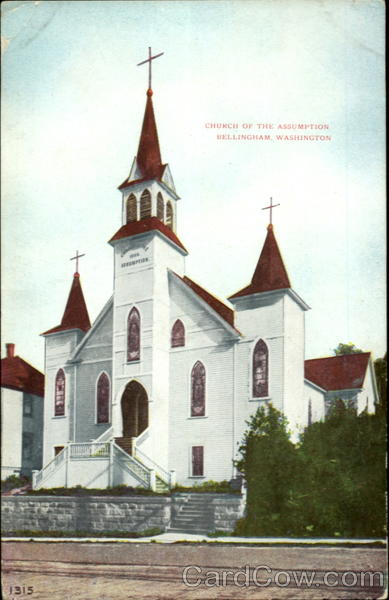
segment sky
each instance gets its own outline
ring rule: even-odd
[[[147,67],[136,65],[147,57],[149,45],[154,53],[165,53],[153,63],[153,98],[163,162],[169,163],[180,199],[178,206],[177,234],[190,253],[186,260],[186,274],[223,300],[250,282],[266,235],[269,197],[281,205],[273,211],[274,229],[293,288],[312,309],[306,314],[306,358],[330,355],[339,342],[351,342],[379,358],[386,351],[385,240],[384,3],[377,0],[330,0],[98,1],[47,1],[2,3],[2,357],[6,341],[16,343],[16,353],[41,370],[44,365],[44,340],[39,334],[60,323],[71,283],[76,249],[86,255],[80,262],[81,281],[92,321],[113,292],[113,250],[107,242],[121,225],[121,197],[117,187],[128,175],[137,147],[146,99]],[[276,138],[280,135],[320,135],[331,139],[297,140]],[[286,124],[319,125],[324,129],[289,130],[278,127]],[[238,139],[240,135],[270,135],[270,139]],[[217,129],[209,124],[230,124],[238,127]]]

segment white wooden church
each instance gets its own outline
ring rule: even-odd
[[[178,197],[169,166],[162,163],[150,84],[137,153],[128,176],[119,187],[121,194],[121,225],[110,241],[114,256],[114,287],[112,295],[91,326],[77,268],[74,275],[61,324],[45,332],[45,376],[43,470],[33,473],[34,488],[81,485],[94,488],[125,484],[163,490],[177,483],[190,486],[208,480],[229,480],[235,476],[234,460],[249,417],[264,403],[270,402],[285,414],[294,433],[300,431],[312,421],[322,419],[332,399],[341,397],[361,410],[373,411],[377,396],[370,355],[366,353],[304,361],[304,316],[309,307],[292,287],[277,244],[273,226],[268,226],[262,250],[250,283],[229,297],[229,303],[222,302],[188,277],[185,270],[186,251],[176,230]]]

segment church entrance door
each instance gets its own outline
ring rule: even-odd
[[[126,387],[121,400],[121,404],[123,424],[123,437],[138,437],[148,426],[148,399],[146,391],[141,384],[135,381],[131,381]]]

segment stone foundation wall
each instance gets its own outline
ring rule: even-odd
[[[214,495],[212,502],[214,509],[214,527],[215,531],[221,531],[226,532],[233,531],[235,527],[236,521],[244,516],[245,506],[244,498],[239,495],[234,496],[220,495]]]
[[[156,527],[164,530],[170,521],[170,497],[76,497],[30,496],[2,497],[2,531],[32,530],[37,531],[87,531],[91,533],[103,531],[137,532]]]
[[[13,497],[2,497],[2,531],[30,530],[35,531],[85,531],[90,533],[104,531],[139,532],[152,528],[167,529],[175,512],[188,500],[184,497],[144,496],[112,497],[91,497],[15,496]],[[214,509],[214,530],[233,531],[237,519],[242,518],[244,511],[244,502],[242,496],[222,494],[209,494],[209,507]]]

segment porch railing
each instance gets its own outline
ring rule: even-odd
[[[134,457],[139,460],[139,462],[143,463],[149,469],[155,470],[157,476],[165,483],[170,487],[171,481],[171,474],[151,459],[145,454],[135,445],[134,452]]]
[[[133,457],[129,455],[121,448],[114,442],[112,442],[114,453],[114,460],[120,465],[122,469],[126,470],[140,482],[145,488],[150,489],[152,486],[152,480],[150,470],[145,466]]]
[[[70,453],[70,460],[74,459],[87,458],[105,458],[109,457],[110,453],[110,442],[93,442],[89,443],[69,443]]]
[[[33,489],[38,488],[47,477],[57,469],[67,458],[68,446],[65,446],[47,465],[39,471],[33,473],[33,478],[32,485]]]

